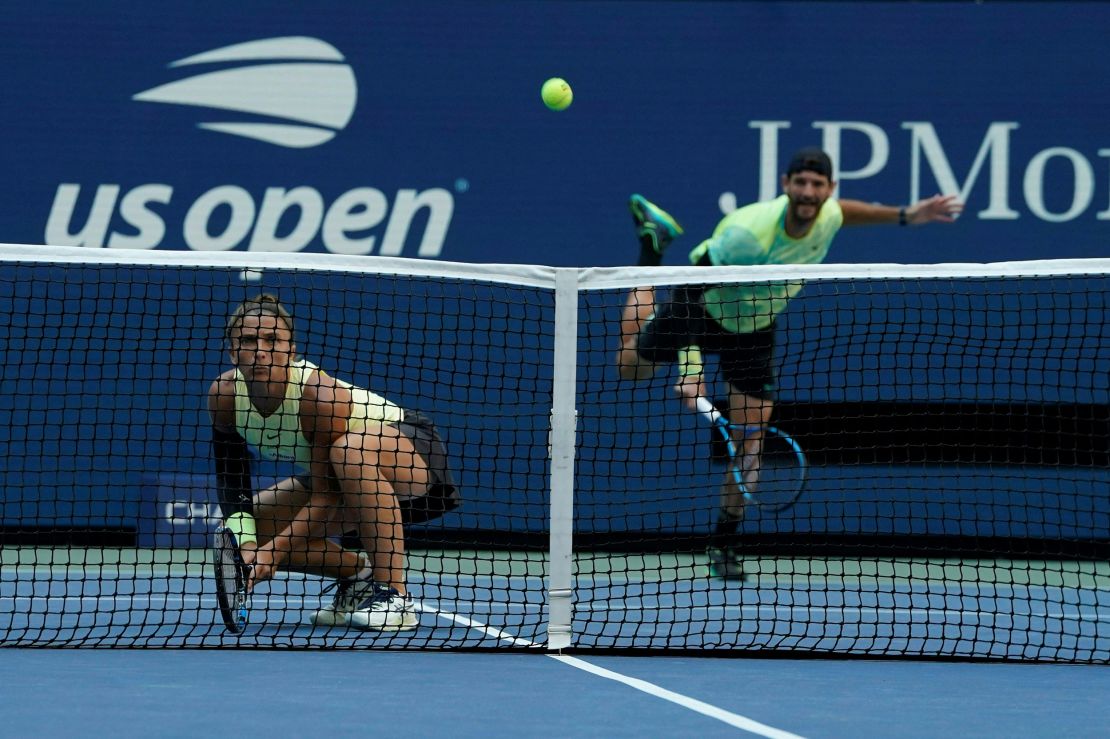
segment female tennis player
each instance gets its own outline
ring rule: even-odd
[[[208,396],[218,488],[223,514],[239,535],[244,563],[251,568],[251,587],[270,578],[281,568],[323,575],[339,580],[334,602],[314,613],[313,623],[385,631],[412,630],[419,622],[405,585],[403,522],[429,521],[458,505],[458,492],[447,466],[445,450],[432,422],[420,413],[405,410],[376,394],[333,377],[297,354],[292,316],[273,295],[262,294],[241,303],[229,317],[224,335],[233,366],[212,383]],[[256,493],[251,478],[251,456],[294,463],[299,473]],[[345,549],[329,539],[354,531],[368,555]]]

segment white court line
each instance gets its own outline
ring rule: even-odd
[[[877,607],[750,605],[729,606],[725,605],[701,606],[644,606],[637,608],[627,606],[599,607],[579,604],[575,606],[577,613],[688,611],[694,611],[727,616],[732,612],[743,614],[764,615],[784,612],[823,616],[836,613],[859,615],[869,614],[903,616],[941,616],[962,618],[1043,618],[1063,620],[1073,619],[1097,621],[1110,620],[1110,612],[1103,613],[1098,610],[1069,612],[1019,613],[1004,611],[975,611],[958,609]]]
[[[742,616],[747,614],[762,615],[784,612],[827,616],[831,613],[891,615],[896,616],[955,617],[959,619],[1042,618],[1055,620],[1110,621],[1110,612],[1094,611],[1023,613],[922,608],[914,609],[897,608],[859,607],[754,605],[728,606],[645,606],[638,608],[624,606],[597,608],[580,603],[575,610],[580,613],[631,612],[681,610],[691,610],[727,616],[733,611]],[[137,594],[108,596],[0,596],[0,602],[113,602],[126,602],[147,601],[215,604],[215,595]],[[308,608],[316,604],[317,596],[292,596],[270,595],[257,597],[252,601],[262,607],[268,607],[272,605]],[[490,615],[497,613],[541,613],[545,606],[541,604],[521,604],[492,602],[482,604]],[[445,615],[449,613],[428,605],[425,611]],[[428,599],[424,603],[441,603],[444,599]],[[821,623],[838,625],[826,618]],[[261,604],[257,598],[265,599]]]
[[[535,642],[514,636],[504,631],[486,625],[464,616],[437,609],[420,602],[415,602],[416,609],[422,612],[434,614],[481,632],[496,639],[509,642],[515,646],[534,647],[540,647]]]
[[[137,594],[102,596],[87,595],[57,596],[0,596],[0,603],[56,603],[65,604],[70,602],[85,603],[98,603],[134,605],[144,603],[179,603],[183,605],[209,605],[214,607],[217,602],[216,596],[209,594]],[[298,596],[263,595],[251,597],[251,607],[276,610],[287,609],[306,609],[319,607],[319,596]],[[489,615],[500,614],[529,615],[542,613],[547,606],[540,604],[526,604],[490,602],[467,605],[484,607]],[[444,599],[433,599],[425,602],[442,603]],[[451,600],[452,605],[457,605],[457,601]]]
[[[729,725],[769,739],[803,739],[799,735],[772,727],[701,701],[666,689],[649,682],[605,669],[574,657],[562,655],[547,655],[556,660],[598,676],[618,682],[653,696],[676,704],[684,708],[723,722]]]
[[[49,577],[75,581],[100,579],[102,572],[94,571],[91,576],[83,576],[90,570],[103,570],[118,580],[133,580],[167,576],[198,578],[207,577],[207,571],[201,572],[179,565],[136,566],[132,565],[18,565],[8,570],[16,575],[15,579],[2,578],[0,582],[20,582],[21,576],[33,579]],[[899,584],[903,579],[888,577],[858,576],[824,576],[809,578],[777,578],[756,576],[751,584],[771,588],[791,588],[798,586],[813,590],[838,585],[850,592],[859,592],[847,586],[861,584]],[[539,583],[542,590],[543,576],[444,574],[432,577],[416,575],[409,583],[445,587],[476,588]],[[1024,591],[1075,590],[1110,592],[1110,588],[1100,586],[1029,584],[1016,583],[987,585],[979,583],[979,591],[967,597],[1012,597],[1012,593]],[[587,577],[576,577],[575,586],[582,588],[614,589],[652,585],[659,581],[605,576]],[[315,578],[299,573],[286,573],[290,581],[303,581]],[[921,595],[953,595],[968,594],[958,589],[954,592],[940,592],[920,591]],[[920,578],[910,580],[915,583],[922,582]],[[840,592],[835,587],[828,592]],[[910,593],[906,590],[897,592]]]
[[[769,739],[804,739],[798,735],[772,727],[701,701],[666,689],[652,683],[605,669],[575,657],[553,654],[547,656],[569,666],[585,671],[591,674],[618,682],[657,698],[662,699],[732,726]],[[529,640],[516,637],[504,631],[483,624],[461,615],[435,609],[417,602],[417,610],[439,616],[518,646],[537,647],[542,646]]]

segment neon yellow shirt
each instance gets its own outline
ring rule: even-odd
[[[788,197],[784,194],[773,200],[747,205],[725,216],[719,223],[710,239],[703,242],[690,253],[690,261],[696,265],[707,252],[712,265],[813,264],[822,262],[826,257],[834,237],[843,224],[843,214],[838,202],[831,199],[824,203],[815,222],[804,236],[794,239],[785,232],[785,219]],[[737,333],[748,333],[768,327],[803,287],[803,281],[794,280],[786,282],[719,285],[712,286],[703,293],[706,312],[727,330]]]
[[[291,363],[285,398],[277,410],[268,416],[262,416],[251,402],[245,379],[237,368],[235,374],[236,430],[254,451],[264,459],[292,461],[307,472],[311,462],[311,445],[303,435],[299,413],[304,386],[310,382],[319,367],[301,358]],[[365,431],[371,423],[396,423],[403,420],[403,411],[399,406],[369,391],[337,379],[336,384],[349,390],[352,394],[351,415],[347,423],[347,433]]]

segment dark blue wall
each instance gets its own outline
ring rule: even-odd
[[[380,253],[390,218],[397,217],[389,242],[405,256],[433,256],[454,261],[518,262],[573,266],[626,264],[634,257],[624,202],[631,191],[643,192],[676,212],[695,240],[713,228],[725,192],[741,203],[765,195],[791,149],[818,142],[839,150],[842,196],[898,203],[950,187],[965,191],[969,211],[958,227],[897,233],[881,230],[843,235],[832,254],[835,261],[976,261],[1105,255],[1110,202],[1109,105],[1102,91],[1110,61],[1101,51],[1110,27],[1110,6],[1101,3],[483,2],[270,2],[159,4],[121,1],[99,5],[61,1],[13,6],[4,14],[0,74],[6,100],[5,146],[0,147],[0,240],[23,243],[125,243],[172,248],[214,246],[185,227],[186,213],[214,187],[238,187],[246,235],[219,248],[326,249],[314,214],[294,233],[300,210],[291,207],[275,232],[290,239],[277,246],[260,211],[268,188],[311,188],[325,209],[357,187],[380,191],[386,211],[356,236],[376,238],[352,249]],[[199,128],[197,124],[278,122],[266,115],[134,100],[136,94],[202,73],[253,66],[242,60],[169,66],[197,54],[246,42],[294,36],[327,43],[343,60],[319,62],[330,70],[349,65],[354,88],[277,87],[291,114],[353,103],[349,121],[324,125],[335,137],[315,147],[292,148]],[[538,100],[542,81],[557,74],[572,82],[576,102],[564,113],[549,112]],[[409,218],[402,190],[428,194],[438,218],[420,255],[428,208]],[[112,221],[78,238],[101,185],[119,186],[115,208],[105,189],[102,207]],[[221,235],[230,210],[216,209],[208,230]],[[119,204],[129,192],[134,199],[126,217]]]
[[[774,195],[775,175],[792,149],[817,142],[838,153],[842,196],[899,203],[940,190],[962,192],[968,211],[954,227],[862,229],[841,234],[829,259],[844,262],[945,262],[1106,256],[1110,209],[1110,106],[1105,95],[1110,5],[1097,3],[459,2],[103,4],[60,2],[7,8],[0,71],[7,107],[0,161],[0,242],[177,249],[342,250],[469,262],[515,262],[570,266],[621,265],[636,256],[625,200],[635,190],[663,204],[683,221],[689,236],[666,257],[677,265],[730,204]],[[112,288],[95,272],[55,269],[48,275],[6,267],[0,287],[7,362],[1,412],[9,424],[3,524],[131,524],[152,475],[202,474],[207,468],[202,393],[221,366],[217,318],[253,287],[222,274],[184,277],[137,269]],[[546,441],[547,377],[515,376],[506,388],[477,387],[488,366],[528,367],[550,354],[550,337],[521,333],[508,354],[479,327],[461,341],[437,325],[401,336],[425,304],[395,296],[376,305],[317,284],[298,306],[312,358],[413,405],[441,410],[471,490],[480,490],[452,524],[543,530],[545,467],[534,451]],[[307,36],[301,48],[333,55],[321,60],[285,50],[286,62],[313,62],[318,79],[353,79],[352,86],[280,85],[272,92],[287,117],[134,99],[168,82],[279,61],[238,59],[174,65],[198,54],[249,42]],[[673,482],[629,493],[647,516],[677,516],[683,526],[712,509],[711,479],[679,466],[705,498],[674,514]],[[669,444],[686,444],[700,432],[692,418],[657,428],[668,412],[663,386],[645,391],[614,390],[617,403],[636,404]],[[199,127],[210,124],[307,124],[328,141],[299,149]],[[641,448],[612,468],[584,461],[583,495],[604,511],[613,479],[660,460]],[[567,112],[548,112],[538,99],[542,80],[558,74],[574,85],[575,101]],[[1105,382],[1087,390],[1050,385],[1044,401],[1107,402]],[[583,338],[594,353],[582,366],[604,367],[612,335]],[[608,430],[610,407],[586,405],[583,428]],[[817,352],[786,363],[823,372],[838,358]],[[545,316],[550,299],[532,294],[515,298]],[[225,99],[247,99],[255,88],[233,81]],[[289,289],[296,281],[268,274],[262,286]],[[49,398],[24,393],[31,381],[50,386]],[[1027,391],[989,384],[995,400]],[[1105,490],[1105,478],[1085,476],[1083,490]],[[629,436],[630,447],[651,446],[653,435]],[[1042,477],[1035,476],[1018,488],[1042,491]],[[613,318],[620,295],[600,299]],[[359,201],[372,211],[360,225]]]

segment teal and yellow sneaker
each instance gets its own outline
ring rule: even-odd
[[[660,255],[672,241],[684,232],[682,228],[672,216],[640,195],[634,193],[630,198],[629,203],[638,236],[643,243],[646,238],[650,240],[650,245],[656,254]]]
[[[722,548],[710,547],[707,550],[710,577],[728,580],[744,581],[748,579],[743,570],[741,559],[731,547]]]

